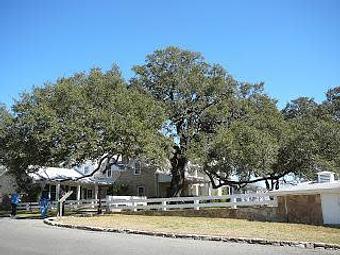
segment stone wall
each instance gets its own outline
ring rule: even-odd
[[[130,211],[122,213],[128,214],[132,214],[154,216],[172,216],[195,217],[223,218],[229,218],[242,219],[262,221],[270,221],[281,222],[285,220],[284,218],[280,218],[277,213],[277,208],[273,207],[268,207],[264,206],[262,207],[240,207],[236,209],[227,208],[205,209],[196,210],[190,209],[181,210],[159,211],[142,211],[132,212]]]
[[[145,193],[144,195],[148,197],[156,197],[157,195],[157,185],[155,172],[155,168],[143,165],[141,169],[141,173],[139,175],[135,175],[134,173],[134,169],[130,168],[125,171],[122,172],[120,176],[117,180],[116,183],[117,185],[122,184],[126,184],[128,185],[127,189],[128,189],[125,195],[133,196],[137,196],[138,194],[138,187],[144,187]]]
[[[286,222],[297,223],[301,223],[315,225],[323,225],[323,220],[320,195],[318,194],[312,194],[310,195],[287,195],[278,197],[278,217],[284,218]]]

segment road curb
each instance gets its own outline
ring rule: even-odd
[[[340,245],[333,244],[319,243],[302,242],[288,241],[273,241],[262,239],[252,238],[254,239],[246,238],[232,237],[214,236],[208,235],[186,234],[168,233],[148,231],[125,229],[106,228],[86,226],[79,226],[66,224],[55,221],[56,217],[46,218],[43,222],[48,225],[59,227],[67,228],[84,230],[102,232],[107,232],[120,233],[133,234],[153,236],[159,237],[170,238],[189,239],[207,241],[231,242],[238,243],[243,243],[264,245],[281,246],[286,246],[302,248],[316,249],[340,250]]]

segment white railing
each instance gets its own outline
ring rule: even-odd
[[[145,198],[140,198],[120,199],[107,198],[107,207],[109,211],[118,210],[116,209],[125,210],[163,210],[165,211],[169,209],[193,209],[198,210],[201,208],[215,208],[219,207],[232,208],[237,208],[237,206],[249,206],[264,205],[273,207],[277,207],[277,199],[275,195],[271,195],[267,193],[254,193],[252,194],[243,194],[219,196],[186,197],[166,198],[153,198],[149,199]]]
[[[90,199],[86,200],[82,199],[84,200],[66,200],[64,203],[65,208],[68,209],[73,209],[77,210],[82,209],[94,209],[98,207],[99,203],[99,199]],[[24,203],[20,203],[17,207],[18,210],[27,210],[25,211],[39,210],[40,206],[39,207],[39,202],[22,202]],[[56,211],[58,202],[57,201],[53,201],[49,203],[49,208]],[[106,207],[106,200],[101,198],[100,202],[102,207]]]
[[[106,202],[107,210],[110,211],[114,211],[115,209],[119,209],[119,211],[122,207],[141,206],[146,206],[147,204],[148,203],[143,201],[148,199],[146,197],[132,196],[106,196]],[[142,200],[142,202],[137,202],[135,201],[140,201],[138,200]]]

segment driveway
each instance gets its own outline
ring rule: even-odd
[[[95,232],[79,230],[58,228],[46,225],[40,220],[19,220],[7,218],[0,218],[0,255],[33,255],[40,254],[47,255],[52,255],[56,254],[61,255],[89,254],[93,255],[122,254],[154,255],[167,254],[212,254],[216,255],[250,254],[254,255],[261,254],[308,254],[339,254],[339,251],[303,249],[302,248],[269,246],[218,242],[188,240],[182,239],[175,239],[116,233]]]

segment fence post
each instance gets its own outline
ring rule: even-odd
[[[138,211],[137,210],[137,208],[135,208],[137,205],[137,203],[132,200],[132,207],[134,212]]]
[[[165,211],[167,210],[166,205],[167,205],[167,201],[162,201],[162,206],[163,204],[162,210]]]
[[[233,209],[237,209],[237,204],[236,206],[237,201],[237,197],[233,195],[230,197],[230,202],[231,200],[232,204],[231,208]]]
[[[110,212],[111,208],[112,204],[111,206],[111,200],[110,196],[107,195],[106,198],[106,211],[109,212]]]
[[[195,203],[194,210],[199,210],[199,200],[194,200],[194,205]]]

